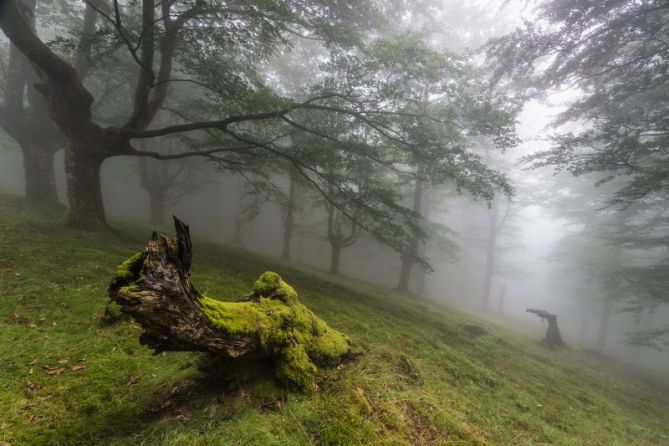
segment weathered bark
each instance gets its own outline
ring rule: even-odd
[[[65,165],[69,207],[66,217],[66,223],[74,228],[94,230],[107,227],[101,187],[100,174],[101,165],[104,158],[79,147],[80,141],[66,141],[65,154]]]
[[[304,389],[312,387],[316,372],[315,363],[324,365],[340,359],[350,352],[349,338],[330,327],[300,303],[294,290],[275,273],[265,272],[257,282],[254,292],[234,302],[223,302],[201,295],[189,281],[192,251],[188,227],[175,218],[177,237],[171,240],[154,233],[144,250],[120,265],[108,289],[108,296],[119,305],[122,311],[133,317],[144,329],[139,341],[158,352],[169,351],[197,351],[208,352],[216,358],[265,357],[275,360],[277,377],[284,382]]]
[[[548,322],[548,326],[544,341],[545,341],[548,346],[552,348],[559,348],[564,346],[564,343],[561,337],[561,334],[557,322],[557,315],[548,312],[543,310],[532,309],[528,309],[525,311],[535,314],[541,318],[542,320],[546,320]]]

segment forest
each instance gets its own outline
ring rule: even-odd
[[[2,0],[0,12],[0,445],[669,445],[669,3],[656,0]]]

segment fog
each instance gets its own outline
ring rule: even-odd
[[[585,131],[593,124],[585,114],[554,123],[575,102],[587,97],[591,85],[580,85],[570,77],[558,89],[527,93],[514,116],[519,144],[499,151],[487,140],[472,136],[467,145],[487,166],[508,176],[515,192],[509,199],[499,190],[491,201],[462,186],[458,191],[452,180],[426,181],[420,214],[428,223],[439,225],[447,241],[429,238],[418,248],[430,262],[431,272],[414,263],[410,273],[409,293],[438,301],[541,339],[547,325],[525,309],[536,308],[556,314],[562,335],[570,347],[603,352],[642,370],[669,371],[669,357],[663,335],[669,322],[669,309],[663,273],[647,276],[639,269],[666,264],[666,177],[653,191],[622,203],[611,204],[610,199],[635,176],[595,169],[556,169],[555,165],[534,168],[526,157],[553,148],[556,135]],[[283,249],[285,205],[291,186],[286,168],[235,168],[234,160],[218,162],[199,157],[162,161],[151,160],[147,167],[153,176],[162,168],[168,182],[157,187],[164,190],[172,186],[164,205],[162,226],[151,213],[152,197],[142,183],[140,160],[145,157],[119,155],[103,160],[100,177],[104,209],[111,225],[130,223],[171,233],[168,216],[174,215],[187,222],[195,239],[220,243],[234,243],[259,254],[280,258]],[[407,8],[386,31],[388,36],[414,31],[425,34],[432,49],[457,52],[480,68],[490,62],[479,48],[491,38],[509,34],[526,19],[538,21],[535,3],[498,1],[462,2],[443,0],[416,5],[389,2],[397,8]],[[303,182],[297,189],[296,226],[290,240],[290,261],[326,271],[331,268],[331,248],[327,234],[329,205],[336,207]],[[395,289],[402,269],[401,254],[365,228],[375,226],[367,222],[351,245],[342,246],[338,272],[344,276]],[[0,138],[0,193],[24,195],[26,187],[22,151],[6,132]],[[68,206],[64,151],[61,147],[54,156],[55,186],[60,204]],[[145,141],[147,149],[165,154],[187,151],[198,139],[173,139],[170,149],[162,142]],[[56,24],[37,21],[38,33],[45,37],[63,34],[68,23],[81,26],[77,20]],[[275,55],[260,63],[260,73],[278,72],[289,79],[282,56]],[[114,110],[128,108],[121,100],[104,104],[104,121],[117,126]],[[520,98],[512,77],[499,77],[498,90]],[[636,242],[629,236],[652,232],[652,226],[657,230],[655,246]],[[412,193],[411,183],[404,182],[400,202],[410,210]],[[630,333],[661,333],[631,345]],[[286,90],[305,87],[297,74],[292,73],[296,87],[276,77]],[[649,212],[664,219],[643,230],[634,227],[649,221]],[[638,275],[626,281],[621,269],[639,268]],[[2,37],[2,59],[8,62],[8,38]],[[295,53],[315,50],[297,39]],[[666,164],[666,141],[657,149]],[[491,248],[491,220],[496,229]],[[538,65],[551,66],[549,56]],[[653,163],[650,156],[638,163]],[[200,114],[195,103],[191,113]]]

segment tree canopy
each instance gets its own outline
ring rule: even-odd
[[[460,56],[434,50],[416,33],[385,37],[378,30],[384,18],[372,2],[328,1],[255,2],[179,1],[106,2],[95,0],[70,5],[69,14],[82,23],[82,32],[47,43],[32,30],[22,1],[14,0],[4,4],[0,26],[14,46],[24,53],[41,77],[36,86],[48,103],[50,114],[64,135],[69,204],[68,222],[76,226],[93,227],[107,224],[99,184],[100,164],[109,157],[125,155],[172,159],[194,156],[204,157],[224,168],[240,171],[287,173],[288,167],[296,170],[333,205],[381,241],[400,251],[417,255],[415,239],[423,237],[416,213],[403,207],[387,188],[356,188],[320,167],[325,155],[343,160],[356,156],[369,161],[387,177],[416,177],[416,171],[406,167],[418,161],[425,163],[424,182],[451,181],[476,197],[490,201],[497,190],[510,195],[512,189],[505,177],[488,168],[469,148],[468,137],[489,133],[501,149],[515,145],[513,104],[491,90],[481,74]],[[313,62],[317,73],[296,91],[282,88],[266,76],[263,64],[310,41],[321,46]],[[126,81],[112,94],[117,98],[126,92],[126,99],[114,99],[111,112],[96,109],[97,102],[109,99],[104,86],[105,69],[127,66]],[[139,150],[136,141],[179,134],[185,144],[183,153],[163,153]],[[308,136],[309,145],[285,144],[287,138],[300,134]],[[161,113],[175,114],[177,122],[161,126],[156,118]]]
[[[518,80],[522,80],[529,94],[543,94],[546,90],[577,86],[581,93],[554,122],[555,127],[568,123],[577,130],[556,133],[551,149],[536,153],[527,159],[535,166],[551,165],[577,175],[593,172],[603,172],[610,174],[602,182],[621,174],[629,178],[610,199],[617,203],[626,203],[655,194],[665,194],[669,184],[669,159],[666,154],[669,141],[669,100],[667,60],[669,56],[669,5],[661,0],[627,1],[623,0],[549,1],[536,2],[538,20],[509,35],[492,40],[487,47],[489,59],[497,63],[497,77],[510,73]]]

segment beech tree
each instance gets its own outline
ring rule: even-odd
[[[148,157],[139,157],[138,162],[138,167],[140,186],[147,194],[149,198],[149,223],[159,227],[165,226],[166,222],[165,218],[167,209],[189,194],[193,193],[202,187],[207,180],[197,175],[198,171],[197,166],[192,160],[176,162],[172,161],[158,161]]]
[[[485,85],[463,59],[433,51],[415,36],[386,39],[370,38],[379,16],[369,3],[314,1],[224,3],[204,0],[153,2],[87,2],[101,17],[97,32],[114,37],[108,53],[123,53],[135,66],[135,84],[128,110],[119,125],[105,125],[92,114],[95,98],[66,54],[59,54],[35,34],[18,0],[3,4],[0,28],[42,75],[35,86],[45,98],[51,116],[64,135],[69,208],[66,222],[76,227],[97,228],[107,226],[99,178],[101,163],[113,156],[130,155],[169,159],[197,156],[240,169],[260,163],[291,166],[325,197],[332,179],[322,173],[307,148],[292,148],[280,142],[290,134],[305,133],[336,146],[342,155],[354,153],[393,173],[412,176],[414,172],[397,172],[409,155],[431,166],[430,180],[473,184],[475,195],[489,200],[497,190],[510,190],[506,177],[489,169],[460,142],[479,131],[502,137],[513,133],[513,122],[506,115],[503,98],[481,97]],[[359,201],[358,191],[348,188],[327,199],[349,218],[355,213],[359,227],[400,252],[415,253],[416,237],[423,237],[415,213],[384,195],[368,197],[358,213],[354,208]],[[289,35],[320,40],[330,53],[319,76],[306,88],[299,99],[274,90],[263,78],[259,63],[290,47]],[[197,142],[180,153],[167,155],[137,149],[135,141],[185,133]],[[425,77],[432,79],[431,94],[449,105],[433,113],[413,106]],[[173,108],[169,91],[185,87],[196,93],[188,110]],[[160,109],[171,110],[181,121],[175,125],[157,126],[154,121]],[[347,131],[327,127],[328,119],[309,119],[315,114],[332,116],[346,125]],[[438,124],[442,132],[427,132],[419,147],[412,136]],[[359,134],[363,129],[369,136],[361,140]],[[359,29],[371,30],[366,36]]]
[[[28,198],[50,201],[57,201],[54,175],[54,154],[60,148],[61,134],[51,119],[44,99],[32,85],[39,80],[36,71],[15,45],[10,45],[4,77],[3,96],[0,108],[0,126],[20,147],[23,157],[25,185],[25,194]],[[27,24],[33,28],[36,0],[24,0],[22,4],[24,8]]]
[[[668,252],[666,226],[658,219],[653,231],[647,231],[650,209],[658,215],[666,215],[669,180],[669,126],[666,118],[669,112],[669,72],[667,68],[669,49],[666,37],[669,33],[669,4],[662,0],[624,1],[536,0],[538,20],[511,34],[491,41],[488,46],[488,57],[497,64],[497,77],[501,78],[508,74],[517,79],[529,95],[540,95],[552,89],[576,86],[579,94],[557,118],[553,124],[559,130],[552,138],[552,147],[530,155],[525,160],[533,167],[548,166],[580,176],[588,176],[595,185],[611,184],[608,194],[592,206],[615,205],[624,211],[624,217],[611,218],[620,222],[604,232],[616,252],[638,248]],[[662,276],[666,270],[666,254],[648,257],[654,260],[644,265],[613,265],[605,278],[612,300],[625,302],[629,309],[654,308],[661,300],[657,291],[666,286]],[[667,327],[655,331],[654,337],[666,337]],[[635,336],[635,342],[653,339],[645,334]],[[577,130],[567,131],[561,125],[570,123]],[[606,329],[603,322],[600,339],[605,339]],[[650,249],[649,241],[658,243]]]
[[[666,118],[669,108],[667,60],[669,56],[669,48],[666,37],[669,32],[669,5],[664,0],[646,0],[634,2],[623,0],[536,1],[539,20],[512,34],[491,41],[488,45],[488,57],[497,64],[497,77],[503,77],[506,73],[521,79],[531,95],[567,86],[577,87],[581,93],[555,121],[556,126],[571,122],[582,123],[578,131],[555,134],[553,148],[531,155],[527,160],[535,166],[550,166],[579,175],[600,171],[608,175],[603,181],[624,174],[629,180],[616,190],[610,201],[626,203],[652,195],[665,193],[669,184],[669,166],[666,155],[669,139],[669,129]]]
[[[300,194],[299,190],[301,185],[299,174],[293,169],[289,169],[288,176],[288,190],[285,199],[280,207],[283,222],[282,245],[282,252],[281,257],[284,259],[291,259],[291,243],[299,224],[296,220],[297,214],[302,208],[299,203],[300,199]]]

